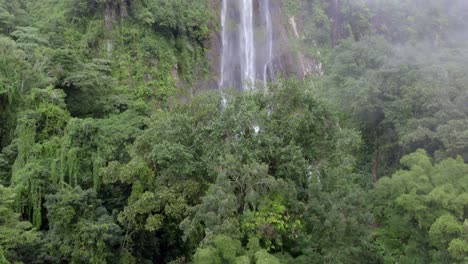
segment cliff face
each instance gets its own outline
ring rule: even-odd
[[[145,1],[131,3],[127,1],[109,1],[103,7],[104,21],[106,31],[116,31],[115,24],[127,20],[136,21],[157,31],[172,32],[172,37],[184,41],[188,36],[189,41],[186,46],[192,58],[200,58],[190,47],[199,47],[206,61],[194,61],[182,66],[186,58],[178,58],[167,67],[167,75],[172,77],[175,86],[187,96],[187,92],[183,88],[190,88],[190,96],[198,93],[203,90],[225,87],[245,88],[245,80],[259,83],[272,82],[278,77],[292,77],[302,79],[311,75],[321,75],[325,72],[322,63],[326,61],[326,54],[343,39],[351,37],[358,39],[366,30],[366,24],[361,23],[362,17],[366,22],[367,16],[364,8],[348,7],[340,0],[315,0],[311,1],[293,0],[237,0],[225,1],[207,0],[205,10],[208,15],[200,22],[207,23],[207,37],[202,39],[192,33],[197,30],[191,26],[201,23],[187,18],[170,15],[177,23],[172,26],[162,22],[158,8],[153,6],[145,5]],[[112,36],[107,41],[107,52],[110,53],[116,48]],[[253,50],[254,54],[247,64],[245,55]],[[251,28],[245,28],[246,19],[251,16]],[[157,15],[149,17],[144,16],[148,10]],[[250,31],[252,40],[248,40],[245,29]],[[348,9],[353,10],[348,16],[341,14]],[[189,78],[181,75],[191,75],[190,72],[198,72]],[[253,48],[245,48],[246,43],[250,43]],[[185,46],[179,45],[175,50]],[[248,2],[249,8],[244,7]],[[224,27],[222,22],[224,13]]]
[[[155,80],[155,87],[168,86],[160,91],[145,91],[141,93],[167,98],[177,93],[189,97],[203,90],[217,89],[221,86],[243,87],[244,72],[243,59],[246,49],[239,46],[243,38],[242,20],[247,9],[252,11],[253,42],[255,48],[254,65],[249,73],[257,83],[273,81],[278,77],[293,77],[302,79],[308,76],[324,74],[331,50],[345,39],[360,40],[371,32],[378,32],[390,41],[399,42],[419,34],[424,38],[430,38],[435,43],[439,43],[445,31],[443,25],[428,33],[422,25],[416,25],[409,27],[392,27],[392,21],[409,19],[405,23],[410,25],[419,21],[397,11],[399,6],[377,4],[377,1],[309,0],[204,0],[186,2],[157,0],[113,0],[98,4],[93,2],[91,15],[98,13],[103,15],[105,33],[100,34],[103,39],[99,45],[99,49],[107,49],[107,58],[112,59],[127,52],[127,48],[142,53],[138,62],[140,70],[130,76],[148,76],[153,78],[140,78],[140,87],[146,86],[149,80]],[[222,15],[223,3],[227,3],[226,24],[222,25]],[[223,47],[223,28],[227,30],[224,42],[230,42]],[[159,62],[156,71],[150,62],[155,60]],[[251,9],[240,8],[246,3],[251,3]],[[90,11],[85,10],[72,16],[77,17]],[[223,67],[222,56],[227,56]],[[221,72],[224,66],[224,80]],[[184,13],[179,10],[191,10]],[[271,48],[269,44],[270,38],[272,43]]]
[[[322,74],[323,71],[319,60],[304,48],[302,26],[297,18],[284,12],[284,1],[278,1],[254,0],[252,4],[253,38],[255,58],[253,68],[256,82],[265,82],[274,81],[277,76],[302,78],[314,74]],[[211,74],[209,80],[202,85],[210,89],[221,87],[242,87],[243,71],[249,65],[243,65],[242,57],[248,49],[242,46],[247,37],[244,33],[243,20],[245,9],[242,1],[232,1],[224,5],[218,1],[209,1],[212,9],[212,20],[210,24],[211,34],[208,46],[207,57],[210,64]]]

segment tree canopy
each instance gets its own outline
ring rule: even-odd
[[[468,263],[468,49],[468,4],[462,0],[301,0],[271,1],[276,56],[271,68],[285,73],[269,84],[252,84],[252,90],[210,89],[217,78],[220,44],[220,1],[194,0],[0,0],[0,263],[172,263],[315,264]],[[315,64],[320,70],[297,80],[287,67],[295,62],[291,54],[298,54],[303,63]],[[264,5],[253,0],[255,11]],[[263,27],[253,33],[265,34]]]

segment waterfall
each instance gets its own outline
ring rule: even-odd
[[[222,51],[220,67],[220,80],[218,84],[218,88],[224,85],[225,71],[224,73],[225,65],[225,61],[227,58],[227,54],[228,50],[226,46],[227,46],[227,31],[226,27],[227,11],[227,0],[223,0],[222,4],[221,17],[222,37]]]
[[[222,32],[221,33],[222,47],[220,62],[220,78],[218,84],[219,88],[236,88],[244,90],[254,88],[257,80],[262,81],[265,85],[268,80],[274,80],[273,61],[274,56],[273,37],[273,26],[270,9],[270,0],[258,0],[259,7],[254,6],[254,0],[222,0],[221,21]]]
[[[255,74],[255,49],[254,45],[253,22],[253,7],[252,0],[242,0],[242,10],[241,14],[242,18],[241,20],[242,28],[242,35],[241,52],[243,59],[242,65],[243,71],[242,80],[244,83],[243,87],[244,89],[248,88],[252,85],[254,85],[256,75]]]
[[[266,85],[268,80],[268,74],[270,75],[270,79],[273,80],[274,78],[274,71],[272,66],[273,54],[273,29],[270,9],[269,0],[264,0],[264,8],[266,27],[266,38],[267,54],[264,66],[263,77],[263,84]]]

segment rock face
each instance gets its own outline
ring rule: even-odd
[[[299,63],[300,69],[297,73],[298,77],[303,78],[304,78],[309,75],[315,74],[319,75],[323,75],[324,74],[323,70],[322,63],[314,59],[307,58],[299,49],[297,52],[297,58]],[[299,32],[298,27],[295,16],[291,16],[290,18],[289,16],[289,22],[291,26],[295,38],[299,40],[301,39]]]

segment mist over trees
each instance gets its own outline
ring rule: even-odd
[[[274,1],[283,16],[272,18],[287,30],[292,16],[301,35],[283,41],[307,60],[321,63],[323,72],[300,79],[284,75],[266,86],[258,85],[251,92],[228,89],[200,92],[213,76],[212,44],[219,29],[219,4],[206,0],[9,0],[0,0],[0,263],[304,263],[373,263],[468,263],[468,2],[463,0],[302,0]]]

